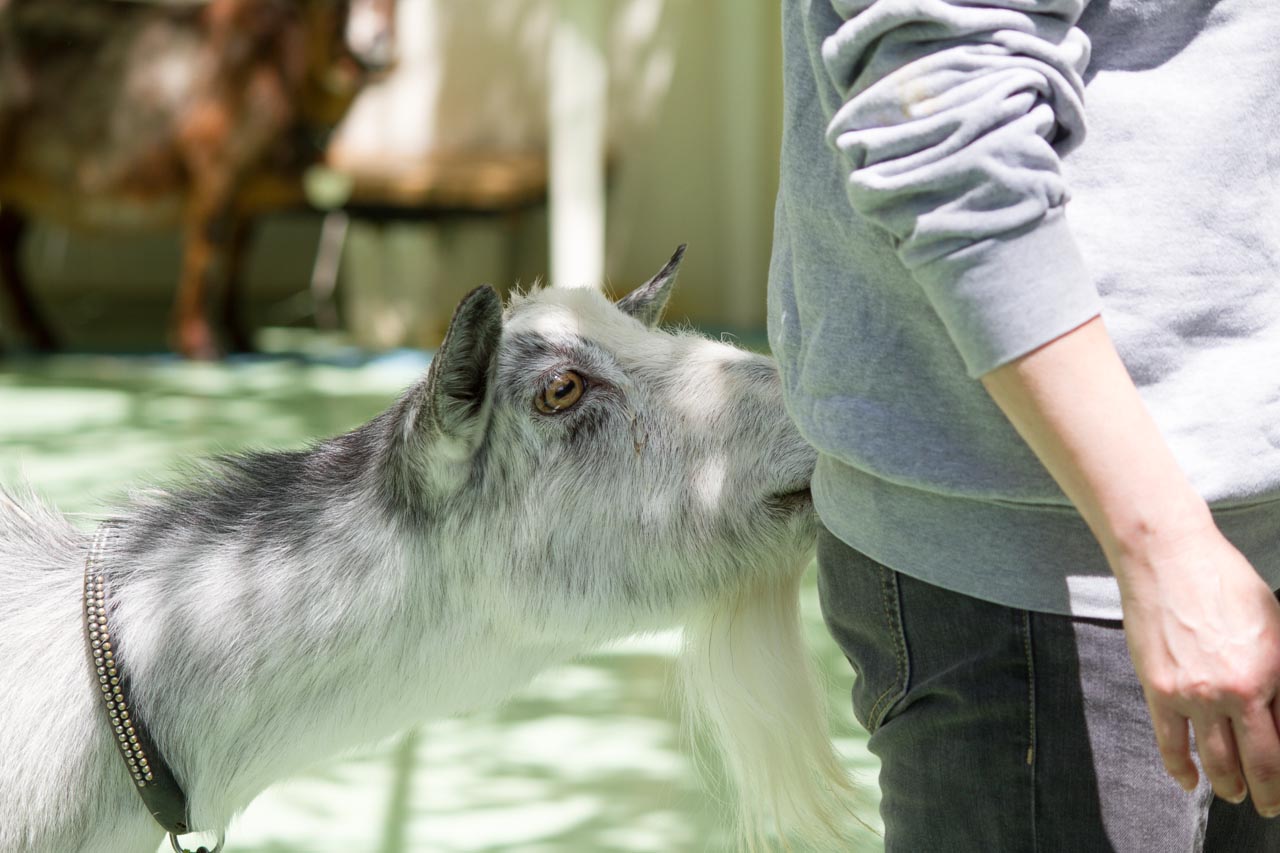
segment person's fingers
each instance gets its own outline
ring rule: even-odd
[[[1222,716],[1193,717],[1192,723],[1195,731],[1196,742],[1201,761],[1201,766],[1215,793],[1223,799],[1233,803],[1242,802],[1247,794],[1245,781],[1240,769],[1239,757],[1230,719]]]
[[[1277,732],[1276,719],[1277,702],[1263,704],[1257,704],[1245,710],[1238,719],[1233,721],[1233,729],[1245,778],[1254,807],[1263,816],[1270,817],[1280,814],[1280,736]]]
[[[1149,703],[1149,708],[1160,754],[1167,772],[1184,790],[1192,791],[1198,783],[1198,774],[1196,766],[1191,756],[1188,729],[1188,720],[1181,714],[1165,706]]]

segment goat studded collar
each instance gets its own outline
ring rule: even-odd
[[[105,559],[108,548],[116,536],[118,524],[109,520],[98,527],[86,559],[84,585],[84,615],[86,635],[92,670],[96,673],[105,709],[119,751],[140,796],[151,815],[169,834],[173,849],[183,853],[176,836],[192,832],[188,824],[186,796],[132,703],[129,677],[120,660],[119,639],[113,636],[108,623],[108,608],[110,572]],[[221,838],[212,852],[201,847],[196,853],[215,853],[222,848]]]

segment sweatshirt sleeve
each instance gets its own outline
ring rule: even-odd
[[[1082,73],[1089,58],[1089,39],[1075,26],[1085,0],[831,0],[841,23],[822,43],[822,63],[840,98],[826,132],[847,171],[846,192],[855,211],[889,233],[900,258],[923,289],[949,331],[971,375],[978,376],[1071,330],[1100,312],[1100,301],[1062,214],[1068,197],[1059,158],[1081,142],[1085,133]]]

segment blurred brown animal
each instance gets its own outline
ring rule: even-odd
[[[327,138],[367,79],[388,69],[394,54],[393,0],[0,0],[0,269],[15,323],[38,349],[52,349],[56,341],[24,284],[17,253],[26,221],[34,217],[77,230],[112,231],[182,227],[183,260],[170,329],[171,345],[187,357],[214,358],[222,349],[207,317],[211,295],[222,282],[223,322],[232,348],[248,349],[250,339],[241,313],[238,270],[253,216],[302,203],[301,176],[321,155]]]

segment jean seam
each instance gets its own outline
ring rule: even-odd
[[[1029,799],[1032,848],[1034,852],[1040,850],[1040,842],[1036,818],[1037,808],[1036,783],[1036,759],[1037,735],[1036,718],[1037,714],[1036,691],[1036,674],[1032,636],[1032,612],[1022,611],[1022,630],[1027,679],[1028,720],[1026,762],[1029,776]]]
[[[894,681],[877,698],[868,713],[868,731],[875,732],[896,703],[905,695],[909,673],[909,659],[906,647],[901,608],[900,590],[896,573],[886,567],[880,566],[882,608],[893,646],[896,670]]]

